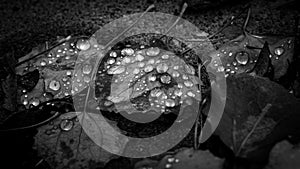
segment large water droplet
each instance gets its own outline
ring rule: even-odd
[[[283,47],[277,47],[276,49],[275,47],[274,53],[275,55],[280,56],[285,52],[283,51],[285,51]]]
[[[60,124],[60,128],[64,131],[69,131],[73,128],[74,122],[72,120],[64,119],[66,120],[62,120]]]
[[[83,39],[79,39],[76,43],[76,48],[78,48],[80,50],[88,50],[90,47],[91,46],[88,40]]]
[[[52,80],[49,84],[49,88],[54,91],[58,91],[60,88],[60,82],[56,80]]]
[[[239,52],[237,53],[235,58],[238,63],[242,65],[246,65],[248,63],[249,59],[249,54],[247,52],[241,51],[243,52]]]

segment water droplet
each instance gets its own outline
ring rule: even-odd
[[[184,80],[188,80],[188,76],[184,74],[182,76],[183,81]]]
[[[88,40],[83,39],[79,39],[76,43],[76,48],[80,50],[84,50],[82,51],[87,50],[91,47],[89,46],[91,46]]]
[[[122,50],[121,53],[123,55],[128,55],[129,56],[134,54],[134,50],[130,48],[126,48]]]
[[[171,164],[167,164],[166,163],[165,168],[171,168],[173,166]]]
[[[107,60],[108,65],[109,64],[111,64],[115,63],[115,59],[111,59],[113,58]]]
[[[185,67],[186,73],[194,75],[195,73],[195,69],[191,66],[189,65],[185,65]]]
[[[51,80],[51,82],[49,84],[49,88],[54,91],[58,91],[60,88],[60,82],[56,80]]]
[[[184,81],[184,85],[187,87],[192,87],[193,85],[194,84],[190,81]]]
[[[174,107],[175,105],[175,101],[171,99],[166,99],[165,102],[165,106],[168,107]]]
[[[172,74],[173,77],[176,78],[180,76],[180,73],[176,71],[173,71]]]
[[[148,80],[152,82],[156,80],[156,76],[152,75],[151,74],[148,78]]]
[[[66,75],[69,76],[73,73],[70,71],[66,71]]]
[[[42,66],[46,66],[46,62],[45,61],[41,61],[40,64]]]
[[[23,100],[23,105],[27,106],[26,105],[28,104],[28,100],[26,99]]]
[[[276,49],[275,47],[274,53],[275,55],[280,56],[285,52],[283,51],[285,51],[283,47],[277,47]]]
[[[127,64],[130,63],[131,59],[129,57],[125,57],[122,61],[123,64]]]
[[[160,49],[157,47],[151,47],[146,50],[146,54],[149,56],[155,56],[159,54],[160,53]]]
[[[166,160],[170,163],[173,163],[175,160],[175,158],[173,157],[171,157]]]
[[[168,59],[169,57],[169,55],[167,54],[165,54],[160,57],[163,59]]]
[[[157,65],[156,69],[158,73],[163,73],[167,72],[168,68],[168,65],[165,63],[159,63],[161,64]]]
[[[122,73],[127,69],[123,66],[115,66],[111,68],[106,72],[109,74],[121,74]]]
[[[87,74],[91,73],[92,69],[92,66],[89,64],[87,64],[83,66],[82,70],[83,74]]]
[[[219,71],[217,72],[222,72],[226,69],[222,66],[219,66],[217,70]]]
[[[155,62],[155,60],[153,59],[149,59],[147,63],[148,64],[154,64]]]
[[[149,65],[147,65],[144,69],[145,72],[151,72],[153,70],[153,66]]]
[[[171,81],[171,77],[167,75],[164,75],[160,77],[161,82],[167,84],[169,84]]]
[[[89,83],[91,79],[90,78],[89,76],[84,76],[83,81],[87,83]]]
[[[137,61],[143,61],[144,60],[144,56],[140,54],[137,54],[135,58]]]
[[[150,94],[152,97],[158,97],[163,94],[161,90],[157,89],[155,89],[151,91]]]
[[[62,120],[60,124],[60,128],[64,131],[69,131],[73,128],[74,122],[72,120],[64,119],[66,120]]]
[[[137,74],[141,71],[139,70],[141,69],[135,68],[132,73],[135,74]]]
[[[178,96],[178,97],[182,96],[183,92],[179,89],[178,89],[174,91],[174,95]]]
[[[243,52],[239,52],[237,53],[235,58],[238,63],[242,65],[246,65],[248,63],[249,59],[249,54],[247,52],[241,51]]]
[[[29,103],[29,105],[36,106],[38,106],[40,104],[40,100],[37,98],[32,98]]]
[[[112,57],[117,57],[117,53],[113,51],[112,53],[111,51],[109,55]]]
[[[145,63],[143,62],[139,62],[138,65],[138,67],[144,67],[145,65]]]
[[[196,96],[192,91],[188,91],[187,94],[187,95],[191,97],[195,97]]]

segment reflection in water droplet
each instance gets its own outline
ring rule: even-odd
[[[90,47],[91,46],[88,40],[80,39],[76,42],[76,48],[78,48],[80,50],[88,50]]]
[[[89,64],[87,64],[83,66],[82,70],[83,74],[89,74],[91,72],[92,68],[93,67]]]
[[[285,51],[283,47],[277,47],[276,49],[275,47],[274,54],[276,54],[277,56],[281,56],[284,52]]]
[[[49,88],[54,91],[58,91],[60,88],[60,82],[56,80],[52,80],[49,84]]]
[[[64,119],[66,120],[62,120],[60,124],[60,128],[64,131],[69,131],[73,128],[74,122],[72,120]]]
[[[242,65],[246,65],[248,62],[249,58],[249,54],[247,52],[241,51],[243,52],[239,52],[237,53],[235,58],[238,63]]]

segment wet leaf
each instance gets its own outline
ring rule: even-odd
[[[270,58],[271,52],[270,54],[268,42],[265,42],[263,47],[259,54],[257,61],[254,67],[252,72],[256,75],[263,77],[269,77],[271,80],[273,77],[273,68],[271,64],[271,60]]]
[[[234,150],[238,156],[259,160],[263,160],[267,158],[269,152],[275,143],[290,136],[295,136],[299,135],[300,106],[297,100],[281,86],[267,79],[256,76],[255,77],[244,74],[240,75],[235,77],[231,77],[227,79],[227,100],[225,110],[221,121],[217,129],[216,134],[220,136],[223,142]]]

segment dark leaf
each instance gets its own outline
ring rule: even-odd
[[[262,50],[261,50],[256,63],[252,71],[254,73],[259,76],[264,77],[269,77],[271,80],[273,77],[273,68],[271,64],[271,60],[270,58],[271,52],[270,54],[268,42],[265,42],[263,47]]]
[[[21,76],[18,75],[17,82],[18,86],[20,86],[24,89],[29,92],[35,87],[39,80],[39,76],[40,76],[39,72],[36,68],[34,71],[26,73],[25,75]]]
[[[275,143],[288,137],[289,136],[300,136],[300,112],[300,103],[287,91],[281,86],[265,78],[254,76],[250,76],[246,74],[242,74],[235,77],[229,77],[227,83],[227,100],[225,110],[221,121],[215,133],[220,136],[223,142],[235,152],[237,156],[244,157],[257,162],[267,160],[269,152]]]

